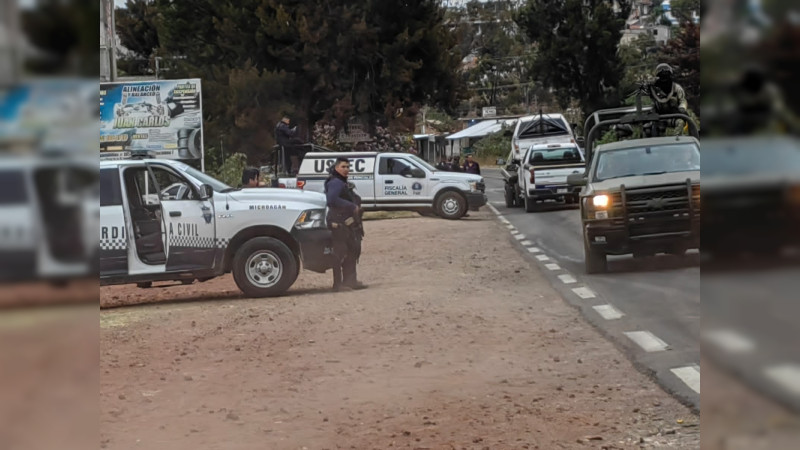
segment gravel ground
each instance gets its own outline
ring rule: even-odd
[[[366,222],[366,237],[359,275],[370,289],[344,293],[329,293],[330,276],[304,272],[284,298],[243,299],[230,276],[191,285],[139,289],[134,286],[101,287],[100,373],[101,447],[111,449],[332,449],[336,448],[493,449],[515,448],[556,449],[700,448],[699,418],[637,370],[550,287],[546,279],[513,248],[508,236],[485,210],[459,222],[418,217]]]

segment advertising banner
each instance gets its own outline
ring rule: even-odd
[[[187,160],[202,160],[203,152],[201,87],[199,78],[185,80],[163,80],[108,83],[100,83],[100,159],[126,159],[138,153],[144,153],[156,158]]]

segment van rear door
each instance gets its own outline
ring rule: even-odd
[[[375,154],[337,153],[324,153],[326,154],[307,155],[302,164],[297,177],[298,183],[303,183],[303,189],[318,192],[324,193],[324,184],[337,157],[343,156],[349,158],[351,169],[349,176],[349,181],[354,184],[357,192],[361,198],[363,206],[370,206],[374,204],[375,198],[375,185],[376,159]]]

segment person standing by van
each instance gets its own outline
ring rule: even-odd
[[[297,126],[290,128],[290,121],[289,117],[284,116],[276,126],[275,131],[275,137],[277,145],[281,146],[282,150],[282,164],[287,173],[291,176],[295,174],[299,168],[299,156],[297,146],[303,143],[297,136]]]
[[[367,287],[357,280],[357,264],[361,251],[361,242],[364,235],[362,221],[361,197],[354,191],[353,185],[348,182],[350,163],[346,157],[337,157],[324,186],[328,207],[327,224],[332,233],[333,259],[333,289],[337,291],[355,289],[363,289]]]

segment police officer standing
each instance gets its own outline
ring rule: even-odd
[[[354,191],[352,184],[348,183],[350,164],[347,158],[339,157],[335,162],[325,183],[328,210],[327,223],[332,233],[333,249],[333,290],[363,289],[367,287],[357,280],[356,266],[361,252],[361,241],[364,235],[361,218],[362,214],[361,199]]]

